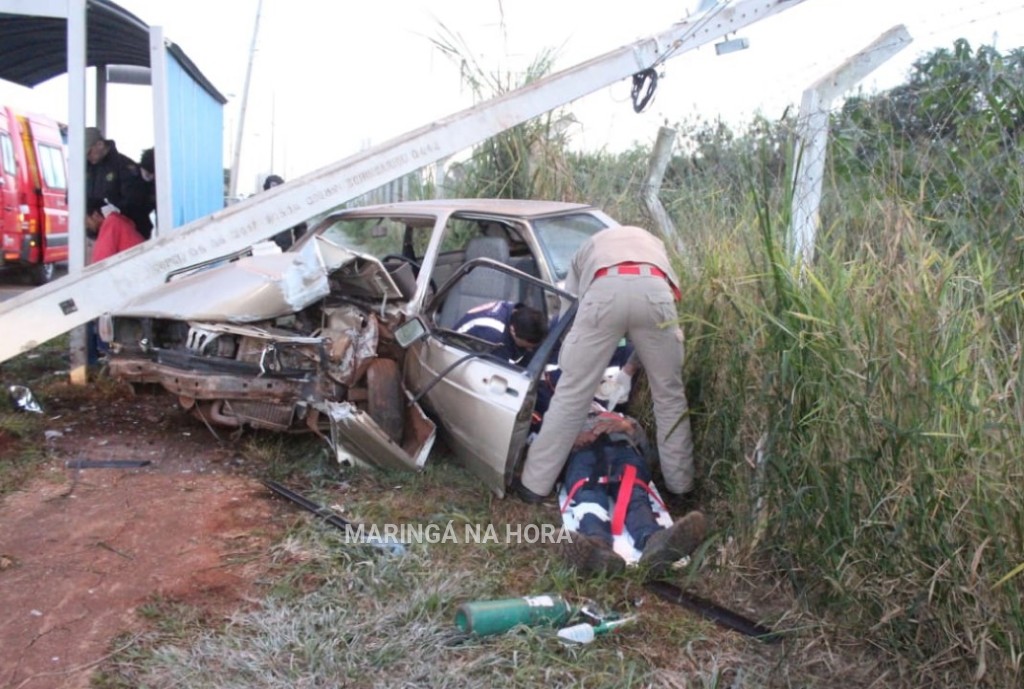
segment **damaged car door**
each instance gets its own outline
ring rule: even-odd
[[[406,357],[405,385],[444,429],[446,439],[457,458],[499,496],[503,496],[515,470],[522,458],[529,438],[538,382],[557,343],[572,318],[559,319],[550,304],[576,305],[571,295],[539,279],[492,260],[482,258],[472,260],[460,268],[427,306],[418,325],[422,332],[409,347]],[[550,326],[546,337],[537,347],[525,365],[495,355],[496,345],[458,330],[459,318],[454,316],[449,305],[458,301],[458,313],[463,314],[473,307],[488,304],[487,292],[509,297],[508,301],[532,306],[542,312]]]

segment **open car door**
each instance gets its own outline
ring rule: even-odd
[[[503,496],[527,445],[538,384],[546,364],[572,318],[557,319],[556,309],[563,298],[575,308],[575,301],[572,296],[540,280],[489,259],[476,259],[463,265],[428,304],[421,319],[427,331],[409,347],[406,358],[405,382],[407,388],[443,428],[448,443],[458,459],[499,496]],[[548,333],[524,367],[494,355],[494,344],[457,331],[457,321],[450,316],[452,300],[459,300],[461,310],[488,303],[488,292],[505,296],[504,300],[527,305],[540,310],[551,325]]]

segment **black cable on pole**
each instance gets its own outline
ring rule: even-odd
[[[658,74],[654,68],[648,68],[634,74],[632,78],[632,83],[631,96],[633,104],[633,108],[636,113],[641,113],[649,103],[653,96],[657,86]]]

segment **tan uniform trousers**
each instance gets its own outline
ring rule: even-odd
[[[594,280],[582,297],[575,320],[561,348],[559,363],[562,372],[539,434],[530,447],[521,478],[523,486],[540,495],[549,495],[567,459],[574,441],[584,423],[594,395],[602,379],[605,368],[621,338],[627,335],[648,375],[653,404],[661,469],[668,491],[679,494],[692,491],[694,474],[692,438],[682,375],[684,345],[671,286],[664,278],[644,275],[609,275]]]

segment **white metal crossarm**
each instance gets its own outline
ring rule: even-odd
[[[795,171],[790,234],[793,257],[807,267],[813,260],[815,240],[819,223],[819,214],[828,138],[829,111],[833,101],[913,41],[903,24],[887,31],[869,45],[810,86],[803,94],[798,120],[798,142],[794,163]]]
[[[806,0],[745,0],[723,8],[717,6],[712,17],[699,14],[672,26],[669,30],[602,55],[491,100],[459,112],[207,216],[146,243],[0,304],[0,363],[124,304],[132,297],[163,283],[170,271],[241,250],[313,216],[332,209],[375,188],[586,95],[659,62],[664,55],[677,56],[799,4]]]

